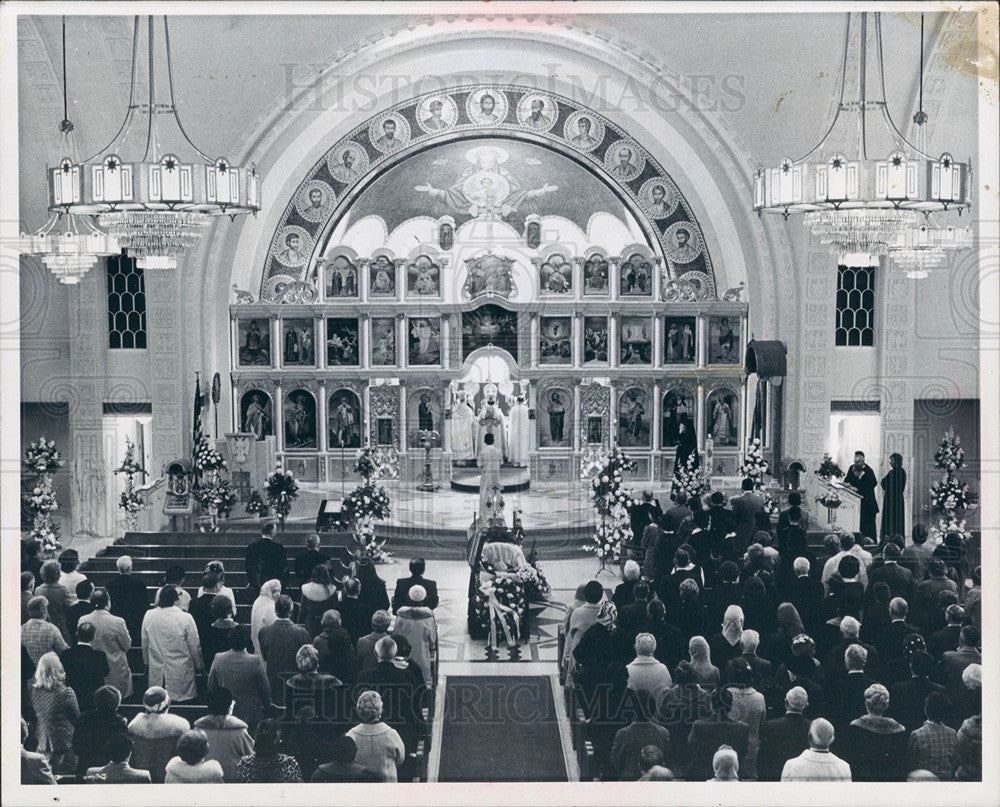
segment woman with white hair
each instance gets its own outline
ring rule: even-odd
[[[438,637],[436,621],[432,610],[424,605],[427,596],[426,589],[420,585],[413,585],[408,592],[409,600],[416,605],[400,607],[396,613],[394,633],[405,636],[411,645],[410,657],[420,668],[426,686],[433,687],[436,674],[436,650],[438,643]]]
[[[740,781],[738,774],[739,770],[739,761],[737,752],[731,747],[727,745],[721,745],[714,755],[712,761],[714,776],[709,781],[717,782],[732,781]]]
[[[742,608],[735,604],[731,604],[726,608],[723,618],[720,632],[713,635],[709,638],[709,643],[712,657],[716,665],[721,669],[730,661],[742,653],[741,639],[744,628],[745,617]]]
[[[72,746],[75,725],[81,714],[75,693],[66,683],[66,674],[58,655],[50,650],[39,658],[31,691],[31,703],[37,718],[38,752],[46,755],[54,774],[73,774],[77,761]]]
[[[360,723],[345,734],[355,742],[357,749],[355,763],[380,774],[383,782],[398,782],[397,766],[404,762],[405,750],[403,742],[398,732],[382,721],[383,704],[380,695],[374,691],[365,691],[358,697],[356,711]]]
[[[883,685],[876,683],[865,689],[864,697],[867,714],[851,722],[847,729],[842,748],[844,758],[851,766],[853,781],[904,781],[906,776],[907,731],[903,725],[885,715],[889,702],[889,692]]]
[[[281,582],[276,579],[271,579],[262,584],[259,595],[254,602],[251,611],[251,640],[256,654],[260,655],[259,633],[262,628],[273,623],[278,619],[275,610],[275,602],[281,594],[282,589]]]

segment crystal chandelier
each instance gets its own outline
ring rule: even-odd
[[[804,222],[821,241],[840,254],[876,256],[903,245],[907,233],[918,227],[920,213],[968,209],[971,205],[971,165],[958,163],[946,152],[936,159],[907,140],[894,123],[886,102],[880,13],[849,13],[845,32],[839,102],[832,122],[820,142],[799,160],[783,159],[777,167],[760,167],[755,174],[752,206],[759,214],[778,213],[787,219],[792,213],[804,213]],[[876,65],[875,76],[868,76],[868,63]]]
[[[120,247],[115,238],[97,228],[89,218],[70,213],[52,212],[47,222],[38,230],[31,234],[21,233],[18,243],[19,254],[39,256],[47,268],[64,284],[78,284],[100,257],[120,254]],[[63,87],[64,115],[59,127],[62,137],[63,153],[75,153],[71,134],[75,128],[68,118],[68,96],[66,74],[66,25],[64,16],[62,21]]]
[[[971,248],[973,239],[972,228],[940,225],[930,216],[927,220],[916,227],[906,230],[903,234],[902,242],[887,252],[893,264],[905,270],[908,278],[917,279],[928,277],[929,270],[940,268],[948,262],[949,256]]]
[[[124,121],[112,141],[93,156],[80,162],[65,157],[49,174],[49,211],[98,216],[98,223],[107,229],[139,266],[148,269],[176,267],[177,258],[198,240],[214,216],[256,213],[260,210],[260,182],[254,163],[248,168],[235,166],[226,157],[211,158],[190,140],[181,122],[175,100],[169,29],[166,17],[162,18],[166,76],[169,102],[158,101],[154,17],[147,17],[147,84],[146,103],[140,103],[137,82],[139,68],[140,17],[134,19],[130,97]]]

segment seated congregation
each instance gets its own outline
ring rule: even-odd
[[[741,545],[731,510],[719,493],[708,506],[680,492],[664,516],[633,525],[636,542],[627,546],[621,581],[611,592],[594,579],[579,587],[560,632],[560,667],[582,780],[839,781],[982,780],[981,568],[969,569],[957,534],[934,547],[922,525],[915,526],[909,546],[902,536],[890,536],[881,546],[846,532],[828,535],[818,552],[809,546],[800,507],[792,504],[773,527],[765,517]]]
[[[29,547],[21,576],[22,784],[388,782],[424,780],[437,667],[436,584],[423,577],[424,561],[410,561],[411,576],[399,580],[392,600],[371,562],[345,563],[320,551],[318,536],[310,536],[306,549],[290,565],[269,524],[247,551],[247,588],[260,594],[248,605],[245,589],[226,587],[223,563],[210,561],[197,589],[184,587],[185,568],[167,568],[162,585],[149,591],[127,555],[117,558],[117,573],[98,588],[79,570],[77,552],[67,549],[58,560],[37,561],[37,547]]]

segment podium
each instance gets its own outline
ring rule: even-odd
[[[834,510],[836,526],[848,532],[855,533],[859,532],[860,526],[861,497],[853,487],[832,479],[826,486],[838,494],[842,502],[840,506]]]

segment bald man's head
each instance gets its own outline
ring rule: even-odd
[[[809,729],[809,742],[811,748],[819,750],[828,750],[834,739],[834,727],[829,721],[823,718],[813,719]]]

